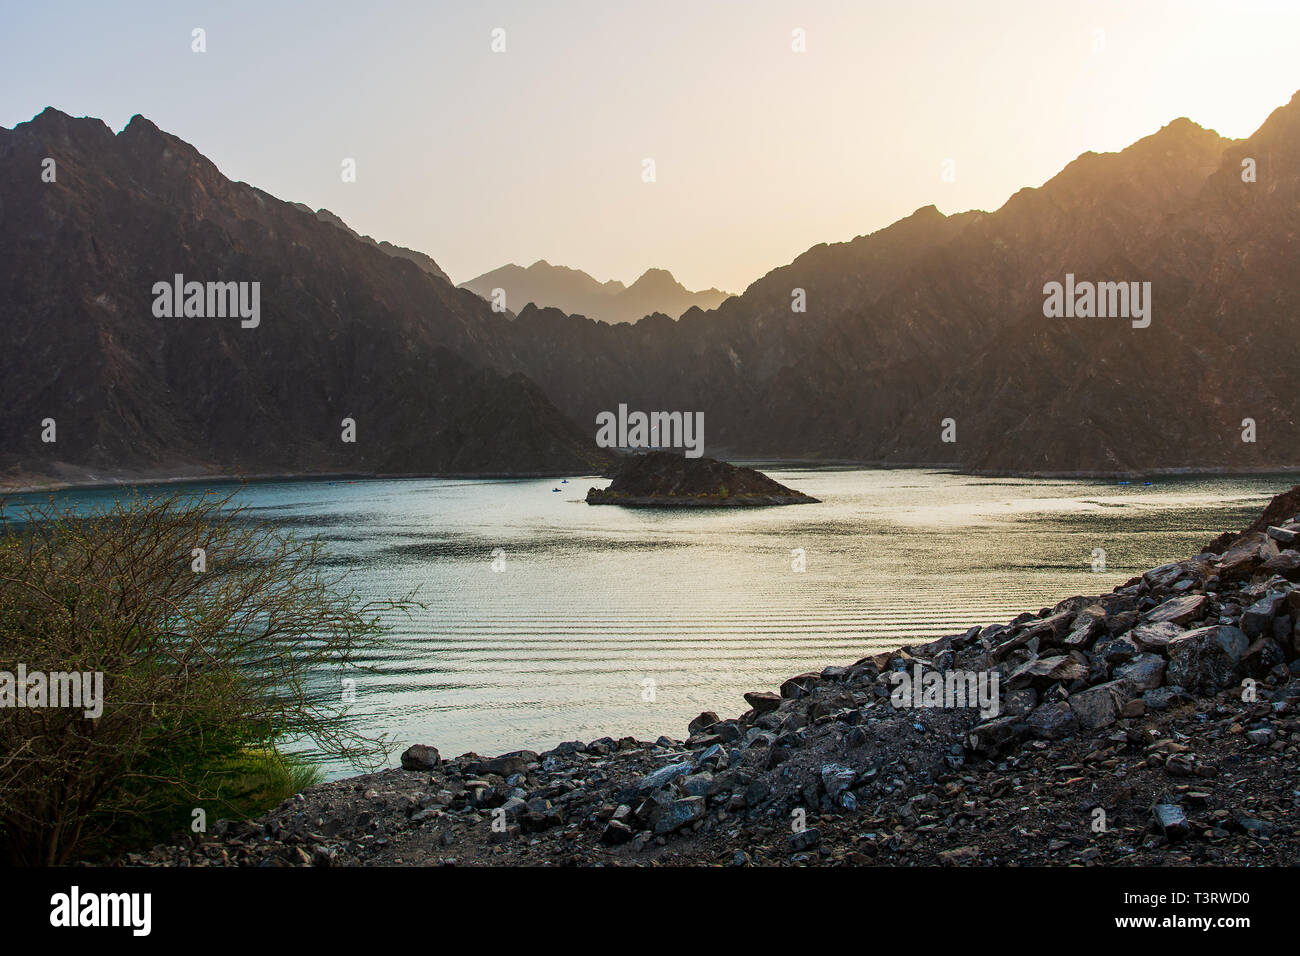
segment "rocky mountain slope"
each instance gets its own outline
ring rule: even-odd
[[[663,313],[616,325],[529,304],[512,317],[495,313],[478,294],[449,285],[432,259],[358,236],[325,210],[315,213],[224,177],[193,148],[137,116],[121,133],[50,110],[0,137],[0,310],[10,345],[0,356],[0,472],[15,476],[211,472],[518,472],[599,470],[610,458],[593,446],[596,414],[619,407],[704,412],[710,454],[727,457],[840,459],[890,464],[954,465],[982,472],[1136,474],[1167,470],[1262,470],[1300,467],[1294,399],[1300,354],[1300,95],[1247,139],[1233,143],[1182,118],[1116,154],[1085,154],[1040,188],[1021,190],[996,211],[944,216],[931,205],[869,236],[813,248],[708,312],[692,307],[675,322]],[[151,312],[153,284],[181,272],[188,280],[261,282],[263,313],[257,329],[229,319],[158,319]],[[1081,281],[1151,283],[1151,324],[1136,329],[1129,318],[1046,318],[1043,287],[1069,275]],[[357,420],[357,443],[338,440],[345,416]],[[47,417],[58,421],[57,445],[40,441]],[[57,182],[39,179],[46,157],[58,160]]]
[[[666,269],[648,269],[630,287],[613,279],[602,284],[585,272],[540,260],[526,268],[510,263],[459,285],[491,301],[494,291],[500,288],[505,294],[505,307],[514,314],[530,303],[538,307],[551,308],[613,324],[634,322],[646,316],[660,314],[676,318],[693,307],[708,310],[716,307],[728,298],[728,294],[715,289],[693,292],[681,285]]]
[[[1294,865],[1300,861],[1300,779],[1300,514],[1262,532],[1248,532],[1228,549],[1157,567],[1103,595],[1074,597],[1016,619],[787,679],[777,690],[745,693],[747,710],[732,719],[705,712],[691,722],[685,739],[605,738],[564,743],[544,753],[520,750],[489,759],[472,753],[446,760],[427,743],[408,748],[398,769],[314,786],[258,821],[220,822],[210,832],[121,861],[147,865],[860,865]],[[999,675],[987,711],[899,690],[903,674],[922,685],[971,686],[967,676]]]
[[[1296,467],[1300,435],[1293,403],[1300,347],[1300,99],[1278,109],[1250,139],[1233,143],[1182,118],[1116,154],[1085,154],[1040,188],[1021,190],[997,211],[944,216],[931,206],[869,236],[815,247],[709,313],[693,310],[674,323],[653,316],[630,326],[607,327],[545,309],[525,308],[514,325],[525,369],[560,406],[580,421],[615,406],[703,410],[708,421],[709,453],[738,457],[825,457],[889,463],[955,464],[992,473],[1131,473],[1167,469]],[[1152,321],[1145,329],[1123,318],[1050,318],[1043,316],[1044,285],[1070,274],[1081,280],[1152,283]],[[956,442],[944,442],[942,421],[954,418]],[[1255,182],[1243,181],[1243,160],[1254,160]],[[1255,421],[1254,442],[1242,441],[1246,418]],[[797,289],[806,297],[806,312],[791,311]]]
[[[590,473],[612,460],[526,377],[501,361],[493,327],[509,325],[472,293],[455,289],[424,256],[359,238],[335,217],[285,203],[247,184],[230,182],[194,148],[137,116],[116,136],[98,119],[75,119],[49,108],[32,121],[0,132],[0,307],[7,345],[0,353],[0,472],[11,482],[216,473]],[[189,282],[239,282],[260,285],[257,322],[234,317],[158,317],[154,285],[180,274]],[[55,181],[41,180],[46,157],[55,160]],[[344,441],[345,418],[355,422],[355,441]],[[55,421],[54,442],[44,441],[46,419]]]

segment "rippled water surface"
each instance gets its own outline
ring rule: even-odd
[[[1269,477],[1177,479],[1123,486],[1109,481],[992,479],[921,470],[797,470],[775,465],[767,473],[824,503],[746,511],[653,511],[587,506],[582,496],[605,480],[423,480],[271,482],[248,486],[236,497],[256,515],[328,540],[331,559],[349,568],[354,586],[364,598],[396,597],[416,587],[427,609],[392,618],[392,647],[377,661],[378,673],[359,675],[353,715],[371,732],[388,734],[400,744],[431,742],[446,754],[547,748],[563,740],[604,736],[684,736],[686,721],[705,709],[733,716],[744,710],[743,691],[769,688],[792,674],[1009,618],[1076,594],[1105,592],[1143,569],[1192,553],[1221,530],[1245,525],[1271,496],[1295,481]],[[116,493],[100,489],[63,494],[79,507],[94,507]],[[794,549],[803,549],[807,571],[792,571]],[[1095,549],[1105,549],[1106,571],[1092,571]],[[495,548],[504,551],[503,571],[493,571]]]

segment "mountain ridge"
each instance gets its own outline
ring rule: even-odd
[[[664,314],[676,319],[692,308],[713,309],[730,295],[715,288],[697,291],[689,291],[667,270],[653,267],[647,269],[628,286],[617,280],[601,282],[582,270],[538,260],[527,268],[511,263],[459,284],[459,288],[467,289],[491,302],[499,289],[503,292],[505,309],[516,314],[529,304],[542,308],[558,308],[567,314],[582,316],[611,324],[634,323],[647,315]]]
[[[0,134],[0,210],[8,226],[0,253],[0,291],[15,348],[1,358],[0,469],[27,468],[51,455],[34,443],[35,423],[70,400],[85,447],[59,467],[174,465],[309,470],[542,471],[543,453],[511,462],[509,449],[545,434],[567,467],[609,460],[589,443],[595,414],[617,407],[702,410],[707,416],[708,453],[722,457],[814,459],[959,468],[995,474],[1123,474],[1290,469],[1300,434],[1292,409],[1299,352],[1293,317],[1300,311],[1300,100],[1298,93],[1246,139],[1230,140],[1181,117],[1116,153],[1084,153],[1041,186],[1018,190],[998,210],[943,214],[932,204],[873,232],[842,242],[817,244],[716,306],[615,324],[528,303],[514,315],[499,315],[473,291],[454,287],[415,253],[359,236],[336,217],[228,180],[194,148],[138,115],[117,135],[100,121],[49,110]],[[143,289],[174,274],[260,277],[269,282],[271,321],[258,336],[205,322],[171,325],[160,345],[154,320],[138,321]],[[1044,318],[1044,284],[1069,275],[1088,281],[1150,281],[1155,319],[1145,330],[1120,320]],[[378,390],[393,421],[381,431],[387,461],[342,455],[309,417],[347,397],[372,403]],[[402,399],[410,393],[432,402],[429,367],[452,383],[437,396],[440,413],[473,418],[473,408],[492,408],[483,432],[442,431],[432,458],[410,436],[426,420]],[[290,315],[316,354],[305,397],[293,397],[275,360],[303,349]],[[59,183],[34,188],[45,155],[59,155]],[[455,402],[457,388],[514,396],[502,401]],[[307,441],[275,420],[287,402]],[[234,384],[251,370],[259,387],[251,397]],[[1259,425],[1255,442],[1240,440],[1248,419]],[[641,277],[651,285],[675,279],[651,270]],[[208,373],[199,359],[214,355],[222,372]],[[542,272],[582,273],[538,260]],[[955,421],[955,443],[942,440],[947,419]],[[1256,163],[1256,182],[1241,173],[1247,160]]]
[[[11,346],[0,358],[0,471],[10,482],[44,476],[72,482],[107,472],[184,474],[445,473],[591,473],[613,460],[499,352],[492,328],[506,323],[479,300],[412,261],[245,183],[230,181],[193,147],[137,115],[116,136],[105,124],[48,110],[0,135],[0,219],[0,301]],[[225,318],[157,319],[152,309],[155,285],[178,274],[202,282],[258,283],[262,313],[255,329]],[[40,181],[43,158],[56,159],[54,182]],[[45,420],[54,420],[55,433],[44,435]]]

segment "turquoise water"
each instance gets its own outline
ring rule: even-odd
[[[447,755],[547,748],[563,740],[604,736],[683,737],[687,721],[706,708],[731,716],[744,710],[743,691],[768,688],[795,673],[1012,617],[1076,594],[1105,592],[1144,569],[1192,553],[1220,531],[1249,523],[1271,495],[1295,483],[1282,477],[1176,479],[1122,487],[1110,481],[995,479],[924,470],[796,470],[778,466],[766,469],[775,479],[823,500],[819,505],[727,511],[652,511],[586,506],[583,495],[603,479],[300,481],[250,484],[235,497],[254,515],[327,540],[331,562],[348,569],[352,585],[364,598],[394,598],[416,588],[426,609],[390,618],[392,647],[374,661],[379,673],[358,673],[352,716],[372,734],[385,733],[401,748],[416,742],[431,743]],[[78,509],[93,508],[121,492],[99,489],[57,495]],[[1106,571],[1092,571],[1095,548],[1106,551]],[[806,571],[792,571],[793,550],[803,549]],[[236,487],[214,483],[187,487],[195,492]],[[331,776],[351,772],[348,766],[327,764]]]

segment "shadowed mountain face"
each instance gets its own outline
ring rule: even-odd
[[[428,256],[359,237],[338,220],[226,179],[193,148],[138,116],[116,137],[103,123],[48,111],[0,138],[0,314],[8,338],[0,359],[0,472],[11,476],[108,477],[122,473],[293,472],[471,473],[596,470],[610,461],[594,444],[596,413],[618,409],[703,411],[707,449],[714,455],[848,459],[895,464],[953,464],[993,473],[1123,472],[1185,468],[1272,468],[1297,465],[1296,370],[1300,365],[1300,101],[1296,97],[1247,140],[1232,142],[1181,119],[1117,154],[1084,154],[1041,188],[1021,190],[997,211],[944,216],[931,206],[869,236],[813,248],[708,313],[692,307],[677,322],[662,314],[618,326],[527,304],[512,321],[469,290],[454,288]],[[1069,274],[1081,282],[1151,283],[1150,325],[1135,329],[1129,318],[1044,317],[1044,286]],[[260,282],[260,318],[244,329],[239,318],[157,317],[153,287],[180,272],[187,281]],[[356,443],[341,442],[343,418],[356,420]],[[46,418],[57,422],[57,443],[40,441]],[[40,181],[46,157],[57,162],[56,182]],[[650,287],[672,280],[650,273]]]
[[[511,264],[481,275],[460,285],[491,301],[497,289],[504,293],[504,308],[516,313],[527,304],[558,309],[563,312],[616,324],[636,321],[646,316],[660,314],[676,318],[692,307],[708,310],[716,307],[728,298],[728,294],[715,289],[697,292],[688,291],[665,269],[649,269],[630,286],[614,280],[601,283],[583,271],[539,261],[526,268]]]
[[[590,471],[611,460],[530,381],[495,360],[494,327],[509,325],[473,294],[454,289],[426,256],[360,239],[330,214],[317,215],[225,177],[193,148],[138,116],[117,136],[96,119],[73,119],[52,109],[0,136],[0,302],[7,347],[0,354],[0,469],[10,477],[104,478],[166,474],[331,472],[442,473]],[[255,327],[237,317],[157,317],[155,283],[172,283],[175,273],[197,282],[258,282],[260,311]],[[55,159],[55,181],[41,181],[44,158]],[[54,419],[56,442],[41,441],[45,419]],[[355,442],[343,441],[344,418],[355,421]]]
[[[1041,188],[1021,190],[995,213],[970,212],[946,218],[931,206],[868,237],[815,247],[708,314],[693,310],[676,323],[651,317],[629,327],[605,327],[545,310],[525,309],[515,324],[530,375],[579,422],[625,401],[630,407],[703,410],[709,452],[753,457],[810,456],[892,463],[956,464],[990,472],[1120,472],[1180,468],[1264,468],[1298,464],[1294,395],[1300,358],[1300,104],[1297,97],[1248,140],[1233,143],[1182,119],[1117,154],[1085,154]],[[1152,282],[1151,326],[1137,329],[1125,318],[1045,318],[1043,286],[1069,273],[1081,281]],[[943,443],[941,421],[955,418],[955,443]],[[1244,158],[1255,160],[1256,182],[1242,181]],[[1241,441],[1246,418],[1256,421],[1255,443]],[[807,312],[791,311],[795,289],[806,295]]]

